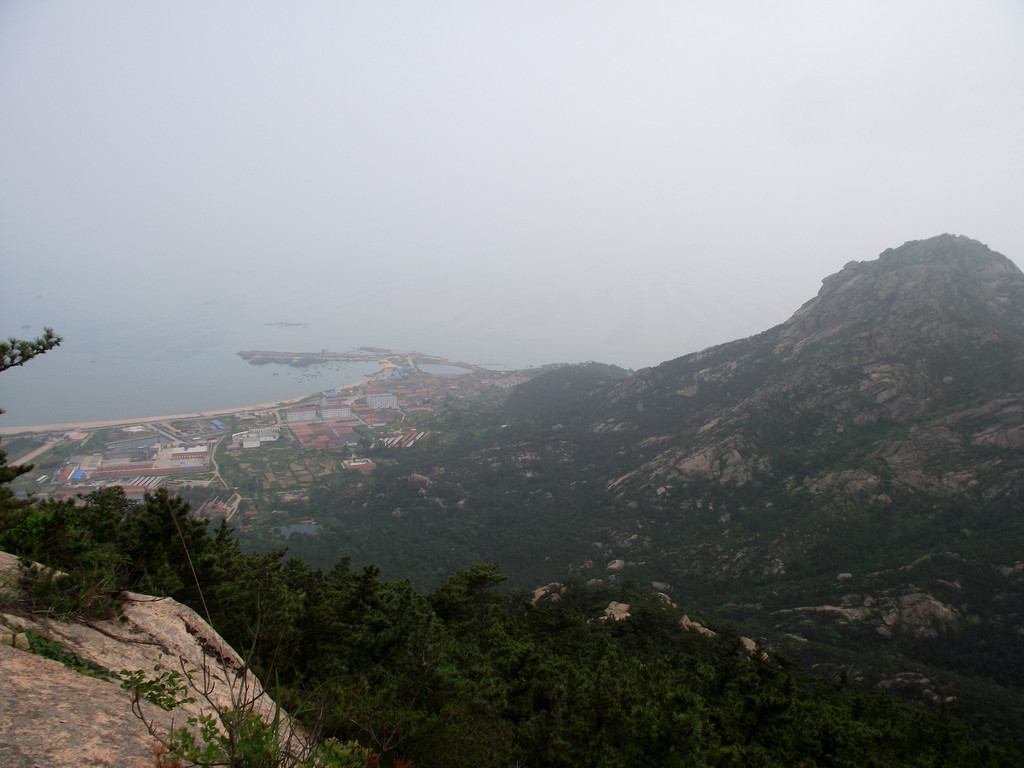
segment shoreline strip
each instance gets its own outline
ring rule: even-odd
[[[183,414],[106,420],[84,422],[23,426],[0,426],[0,435],[12,435],[30,433],[85,430],[119,426],[149,424],[163,421],[202,418],[260,410],[270,410],[282,407],[308,399],[312,395],[305,395],[300,397],[268,403]]]
[[[261,410],[270,410],[284,407],[314,397],[318,393],[311,393],[294,398],[267,403],[182,414],[136,418],[115,419],[84,422],[20,426],[0,426],[0,436],[10,436],[23,434],[47,432],[74,431],[121,426],[149,424],[164,421],[203,418]],[[367,386],[380,371],[378,371],[357,381],[335,389],[341,393]]]

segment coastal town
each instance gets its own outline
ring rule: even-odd
[[[500,371],[426,355],[365,348],[352,353],[299,353],[239,352],[253,364],[318,365],[343,358],[365,360],[375,354],[380,370],[358,382],[317,392],[298,400],[218,412],[126,422],[27,428],[7,432],[3,440],[11,464],[34,463],[37,469],[15,491],[63,499],[118,485],[129,499],[140,499],[155,488],[206,489],[205,500],[194,508],[198,516],[230,518],[241,509],[249,515],[258,513],[258,505],[248,504],[242,490],[283,501],[300,497],[304,486],[333,472],[367,473],[377,465],[359,452],[371,449],[409,449],[431,439],[431,430],[416,426],[417,417],[428,416],[446,401],[514,387],[527,378],[523,373]],[[262,451],[289,458],[281,467],[255,460]]]

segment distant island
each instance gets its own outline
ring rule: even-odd
[[[302,368],[314,365],[342,362],[369,362],[377,360],[386,368],[393,366],[398,360],[401,364],[410,366],[422,364],[449,366],[453,368],[461,368],[471,371],[485,372],[486,368],[470,363],[450,361],[440,356],[430,355],[415,351],[404,352],[382,348],[364,346],[345,352],[334,352],[324,349],[317,352],[303,352],[252,350],[240,350],[237,354],[252,365],[279,364]]]

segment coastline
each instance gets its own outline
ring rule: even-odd
[[[302,395],[284,400],[275,400],[271,402],[262,402],[255,406],[243,406],[236,408],[224,408],[213,411],[201,411],[191,414],[175,414],[171,416],[148,416],[138,419],[105,419],[101,421],[86,421],[63,424],[38,424],[21,427],[0,427],[0,437],[21,434],[36,434],[40,432],[76,432],[88,429],[102,429],[106,427],[125,427],[137,424],[152,424],[159,421],[176,421],[180,419],[204,419],[214,416],[227,416],[244,413],[248,411],[268,411],[286,407],[316,395],[315,391]],[[374,376],[367,376],[342,387],[338,387],[338,392],[346,392],[363,387],[373,381]]]
[[[20,434],[62,431],[77,431],[110,427],[149,424],[163,421],[212,417],[256,410],[269,410],[286,406],[308,399],[311,395],[303,396],[275,402],[191,413],[137,418],[117,419],[85,422],[23,426],[0,426],[0,436],[8,436]]]
[[[55,432],[85,431],[113,427],[150,424],[165,421],[215,417],[257,410],[268,410],[285,407],[311,398],[317,393],[308,393],[293,398],[259,404],[169,415],[109,419],[90,421],[11,426],[0,425],[0,437]],[[372,374],[364,376],[357,381],[335,388],[340,392],[347,392],[351,398],[353,392],[373,381],[375,376],[396,366],[388,357],[404,356],[412,367],[416,367],[415,358],[432,364],[465,368],[469,370],[482,370],[477,364],[449,361],[443,357],[423,355],[417,352],[402,353],[391,350],[364,348],[382,356],[375,361],[367,356],[366,362],[375,362],[381,367]],[[288,353],[268,352],[260,354],[296,356],[307,355],[314,353]]]
[[[212,417],[261,410],[270,410],[285,407],[308,399],[315,396],[315,392],[288,399],[259,404],[180,414],[134,418],[115,419],[81,422],[17,426],[0,426],[0,437],[24,434],[33,434],[49,432],[78,431],[111,427],[150,424],[163,421]],[[383,364],[381,369],[352,383],[336,388],[340,392],[350,392],[366,386],[380,370],[384,370],[387,366]]]

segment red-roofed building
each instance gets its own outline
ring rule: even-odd
[[[288,423],[307,422],[318,419],[317,406],[305,406],[303,407],[290,408],[286,410],[286,420]]]

